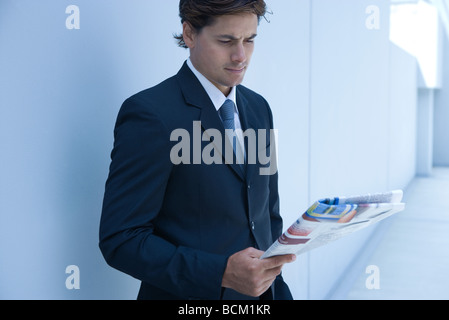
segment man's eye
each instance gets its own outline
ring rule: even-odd
[[[232,42],[229,40],[219,40],[220,43],[225,44],[229,44]]]

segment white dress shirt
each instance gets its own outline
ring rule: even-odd
[[[213,104],[218,112],[221,107],[227,99],[234,101],[234,115],[235,133],[237,137],[239,143],[240,149],[244,145],[243,134],[237,106],[236,95],[236,86],[232,87],[230,94],[226,97],[217,87],[196,69],[190,59],[187,60],[187,64],[191,70],[200,82],[207,93]]]

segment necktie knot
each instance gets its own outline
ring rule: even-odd
[[[234,121],[234,112],[235,106],[233,101],[228,99],[227,99],[221,107],[219,111],[221,117],[223,122]],[[234,129],[234,126],[227,128],[225,129]]]

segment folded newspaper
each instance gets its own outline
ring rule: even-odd
[[[378,222],[392,215],[405,209],[405,204],[401,202],[403,195],[402,189],[389,192],[347,197],[339,197],[323,199],[316,202],[277,240],[271,246],[264,254],[261,259],[267,258],[273,256],[288,254],[294,254],[298,255],[336,240],[344,236]]]

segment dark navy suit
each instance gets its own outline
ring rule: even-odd
[[[250,246],[265,251],[282,232],[282,220],[279,214],[279,203],[277,173],[273,175],[260,175],[260,163],[248,164],[243,174],[238,164],[193,164],[193,147],[194,141],[190,141],[191,163],[174,165],[170,157],[171,149],[180,142],[170,137],[176,129],[186,129],[193,139],[193,121],[201,121],[202,130],[217,129],[226,137],[223,125],[208,95],[188,66],[184,64],[178,74],[156,86],[136,94],[125,101],[118,115],[114,133],[115,139],[109,175],[106,185],[100,228],[100,249],[109,265],[142,281],[138,299],[250,299],[232,290],[220,287],[229,256]],[[256,130],[265,129],[267,133],[266,146],[270,150],[269,129],[273,127],[272,115],[268,104],[261,96],[242,86],[238,86],[236,97],[243,130],[250,128]],[[291,293],[280,275],[264,297],[276,299],[291,299]],[[212,141],[201,141],[202,149]]]

